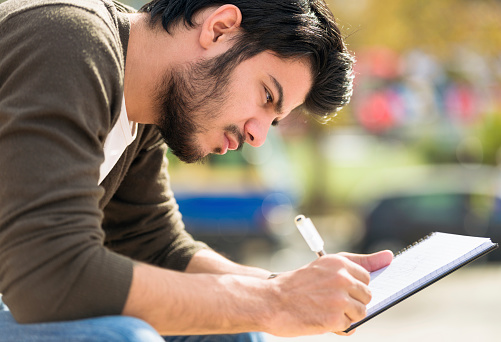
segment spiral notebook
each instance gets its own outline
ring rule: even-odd
[[[488,238],[477,237],[435,232],[418,241],[396,254],[392,263],[388,266],[370,274],[371,279],[369,285],[372,295],[372,300],[367,306],[367,316],[360,321],[352,324],[345,332],[349,331],[361,325],[384,311],[474,260],[497,248],[498,244],[494,243]]]

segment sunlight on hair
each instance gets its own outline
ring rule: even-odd
[[[327,114],[322,116],[313,114],[308,115],[311,117],[316,121],[321,124],[325,124],[323,125],[330,124],[332,121],[333,123],[334,118],[338,116],[336,115],[339,113],[335,112],[337,113]]]

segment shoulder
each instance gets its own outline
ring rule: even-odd
[[[100,135],[105,135],[111,120],[120,110],[123,88],[124,62],[124,49],[122,45],[119,14],[111,1],[91,0],[72,1],[64,0],[10,0],[0,5],[0,92],[7,91],[16,95],[8,98],[18,106],[24,106],[26,94],[30,94],[29,102],[60,113],[63,106],[68,117],[78,118]]]
[[[32,32],[38,34],[57,33],[58,39],[63,38],[64,33],[68,38],[75,37],[88,36],[95,39],[102,38],[112,39],[116,44],[120,44],[119,27],[121,23],[118,17],[118,11],[112,2],[105,0],[82,0],[78,1],[62,0],[10,0],[0,5],[0,32],[5,31],[19,30],[25,32]]]
[[[8,0],[0,4],[0,20],[28,11],[55,8],[61,8],[65,7],[69,8],[82,9],[97,14],[103,14],[107,12],[119,11],[122,12],[135,12],[133,8],[111,0],[80,0],[76,1],[68,0]]]
[[[107,0],[82,0],[78,1],[64,0],[8,0],[0,5],[0,21],[8,19],[27,12],[38,12],[40,13],[44,11],[59,10],[63,8],[88,11],[89,12],[98,15],[102,15],[104,14],[114,7],[113,3]]]
[[[81,0],[77,1],[63,0],[10,0],[0,5],[0,61],[4,70],[12,70],[26,62],[25,58],[38,61],[38,69],[36,63],[30,63],[31,70],[35,69],[58,70],[62,73],[66,71],[68,76],[80,69],[83,76],[87,70],[103,75],[108,75],[119,80],[123,78],[126,43],[128,37],[122,42],[123,26],[128,25],[128,21],[124,24],[123,15],[119,19],[119,13],[111,1],[105,0]]]

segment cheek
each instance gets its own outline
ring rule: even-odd
[[[214,127],[223,127],[229,124],[236,124],[242,119],[244,112],[243,107],[238,105],[232,101],[228,101],[223,104],[219,106],[216,106],[215,111],[217,116],[213,123]]]

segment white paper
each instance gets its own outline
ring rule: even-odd
[[[417,289],[455,268],[459,265],[484,251],[493,245],[490,239],[442,233],[433,233],[433,234],[396,256],[389,266],[371,273],[371,280],[369,286],[372,293],[372,300],[367,306],[367,317],[390,304],[413,292]]]

